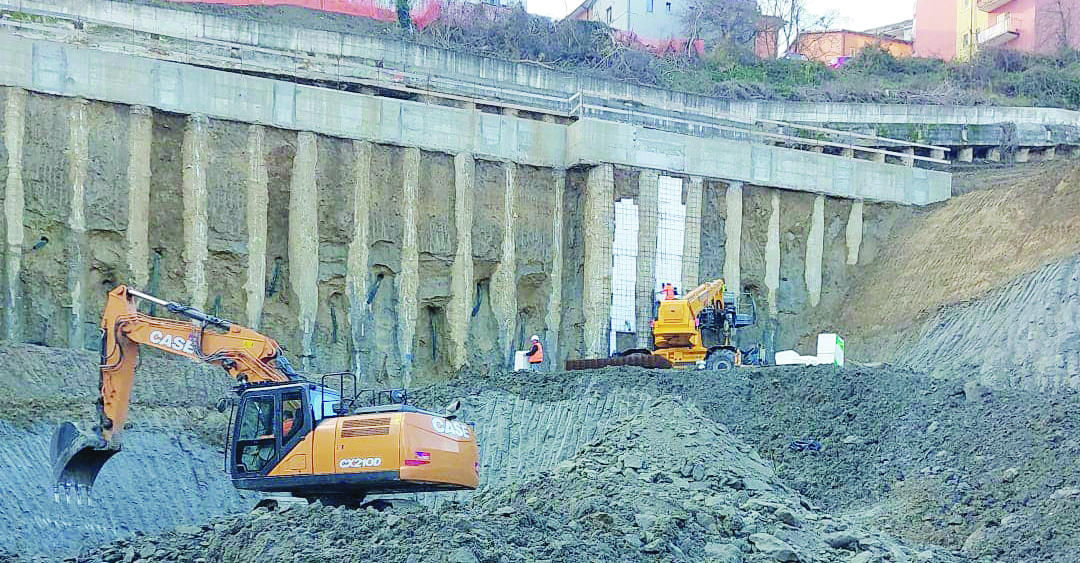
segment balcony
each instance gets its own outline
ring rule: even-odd
[[[996,23],[984,30],[979,32],[977,36],[977,41],[980,47],[994,47],[1004,45],[1011,41],[1020,35],[1021,20],[1007,15],[999,17]]]
[[[977,5],[980,11],[990,12],[1002,7],[1013,1],[1014,0],[978,0]]]

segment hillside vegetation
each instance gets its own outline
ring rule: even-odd
[[[1080,51],[1063,51],[1054,58],[1002,50],[983,50],[970,61],[949,62],[935,59],[897,58],[880,48],[868,47],[836,70],[817,62],[780,59],[760,60],[738,47],[707,46],[704,57],[678,52],[658,55],[633,49],[614,40],[610,29],[603,23],[571,20],[556,21],[515,9],[497,9],[481,4],[467,5],[448,12],[421,31],[362,18],[290,7],[245,7],[167,2],[163,0],[129,0],[137,3],[204,12],[276,24],[396,38],[432,46],[628,82],[718,97],[722,99],[857,102],[946,105],[1007,105],[1080,109]]]

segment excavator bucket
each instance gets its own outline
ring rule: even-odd
[[[95,433],[81,430],[72,422],[63,422],[54,434],[51,443],[51,451],[53,463],[53,472],[57,501],[62,492],[70,496],[73,491],[77,499],[81,499],[80,494],[87,495],[102,467],[120,449],[109,446],[106,441]]]
[[[566,360],[565,369],[569,371],[595,369],[618,366],[629,366],[662,369],[670,369],[674,366],[669,360],[662,356],[642,353],[636,353],[627,355],[604,358],[598,358],[571,360]]]

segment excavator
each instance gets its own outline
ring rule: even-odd
[[[223,368],[237,383],[231,395],[217,404],[221,412],[231,408],[225,454],[227,471],[237,488],[344,505],[358,505],[367,494],[476,489],[480,477],[475,429],[449,413],[442,415],[409,405],[406,390],[358,390],[354,373],[326,374],[317,382],[309,381],[294,369],[276,341],[256,331],[178,303],[162,300],[121,284],[109,293],[101,320],[100,395],[97,400],[98,422],[89,432],[70,422],[62,423],[51,440],[56,494],[86,498],[103,465],[119,452],[141,345]],[[185,320],[154,317],[138,311],[139,299],[155,304]]]
[[[566,360],[566,370],[594,369],[611,366],[635,366],[666,369],[675,368],[700,368],[712,370],[727,370],[738,366],[762,363],[757,350],[741,351],[733,344],[737,328],[749,326],[756,322],[756,307],[748,294],[741,297],[729,290],[722,278],[703,283],[684,295],[660,301],[655,318],[651,323],[654,349],[631,349],[620,352],[609,358]]]

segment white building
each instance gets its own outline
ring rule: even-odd
[[[600,21],[615,29],[632,32],[643,38],[654,39],[664,39],[684,37],[681,15],[689,4],[689,0],[584,0],[584,2],[568,15],[568,19]]]

